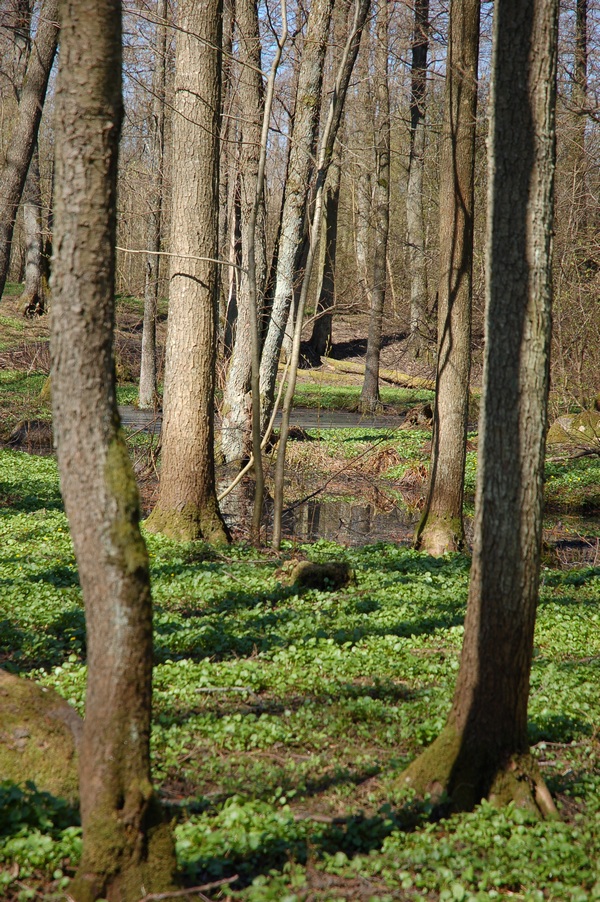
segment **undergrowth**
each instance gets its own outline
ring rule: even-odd
[[[217,553],[199,543],[182,546],[148,534],[155,608],[155,678],[152,750],[154,780],[176,823],[177,855],[187,885],[235,877],[211,897],[261,902],[299,902],[303,900],[480,900],[507,898],[577,902],[600,898],[600,769],[599,765],[600,569],[544,570],[535,645],[530,707],[530,741],[563,817],[559,823],[535,823],[514,807],[499,811],[484,803],[473,813],[431,822],[428,804],[418,805],[397,790],[397,774],[440,730],[450,705],[462,638],[470,560],[457,555],[438,560],[397,545],[382,544],[350,549],[322,541],[306,547],[288,544],[278,557],[239,544]],[[85,624],[77,573],[53,459],[2,451],[0,465],[0,667],[55,688],[83,714],[86,670]],[[11,900],[64,898],[82,847],[76,810],[28,785],[0,784],[0,898]],[[335,592],[298,591],[284,579],[292,558],[306,556],[314,560],[346,559],[356,573],[356,583]]]

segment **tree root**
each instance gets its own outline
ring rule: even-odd
[[[557,810],[542,777],[536,761],[530,753],[515,754],[510,756],[493,756],[488,749],[467,749],[462,737],[453,726],[447,725],[433,743],[409,765],[399,778],[403,786],[414,789],[418,797],[429,795],[434,806],[440,810],[454,812],[471,810],[484,798],[499,809],[512,802],[518,807],[526,810],[542,819],[558,819]]]

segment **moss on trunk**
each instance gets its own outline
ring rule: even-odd
[[[446,553],[464,550],[464,536],[461,519],[456,517],[446,516],[430,511],[424,514],[417,528],[415,536],[415,548],[436,557],[441,556]]]
[[[557,811],[534,758],[528,753],[506,756],[501,754],[493,755],[490,749],[467,747],[462,736],[452,724],[447,724],[435,741],[408,766],[399,779],[404,787],[413,789],[419,798],[429,794],[434,805],[454,811],[470,811],[485,798],[497,807],[502,807],[512,802],[542,818],[552,819],[558,817]]]
[[[178,510],[169,510],[156,506],[144,523],[145,528],[150,532],[159,533],[177,541],[185,542],[203,540],[212,545],[219,545],[228,543],[231,537],[228,529],[215,503],[202,508],[189,504]]]
[[[86,838],[82,860],[76,876],[69,887],[69,894],[77,902],[95,902],[100,898],[106,898],[110,902],[137,902],[146,895],[151,886],[153,893],[166,893],[175,889],[174,876],[175,855],[171,827],[165,821],[149,783],[144,801],[142,818],[139,822],[139,807],[135,805],[134,818],[128,817],[127,806],[117,816],[113,799],[107,799],[106,811],[98,810],[89,826],[92,839]],[[133,831],[138,831],[138,841],[133,843],[126,837]],[[124,859],[123,850],[130,850],[129,860]],[[139,795],[139,790],[133,789],[133,795]]]

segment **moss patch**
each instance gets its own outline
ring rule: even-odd
[[[38,789],[66,799],[71,803],[76,803],[78,796],[77,748],[83,723],[73,708],[53,690],[14,676],[0,669],[0,779],[21,783],[32,780]]]

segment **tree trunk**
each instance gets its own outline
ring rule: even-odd
[[[340,148],[331,164],[325,189],[324,207],[325,233],[322,274],[320,288],[315,312],[316,316],[311,336],[305,350],[308,358],[316,365],[320,365],[320,358],[330,351],[332,339],[332,310],[335,300],[335,276],[337,245],[338,217],[340,192],[341,170]]]
[[[588,0],[577,0],[576,5],[575,40],[575,53],[572,92],[573,114],[572,162],[573,180],[573,232],[575,238],[584,238],[587,226],[587,197],[586,172],[589,162],[586,156],[586,129],[588,114],[587,82],[588,78],[588,37],[587,10]]]
[[[544,456],[551,320],[551,265],[557,17],[558,0],[497,0],[494,16],[490,134],[486,336],[473,563],[460,668],[452,707],[446,727],[435,742],[406,770],[403,781],[420,792],[431,790],[437,798],[445,790],[454,809],[469,809],[485,797],[502,806],[512,800],[543,815],[555,815],[553,802],[528,751],[527,710],[540,563]]]
[[[407,219],[408,264],[410,283],[410,330],[411,342],[415,355],[419,356],[423,349],[426,322],[428,295],[426,247],[426,231],[423,204],[423,180],[425,164],[426,132],[425,123],[427,80],[427,66],[429,19],[429,0],[415,0],[415,15],[412,45],[410,120],[410,146],[406,205]]]
[[[170,890],[175,866],[174,845],[151,785],[149,750],[152,662],[152,617],[148,557],[139,529],[139,500],[134,476],[119,425],[116,402],[113,349],[117,150],[121,117],[121,13],[119,0],[64,0],[61,11],[62,37],[57,100],[56,255],[54,269],[54,298],[51,329],[53,420],[62,492],[73,539],[85,604],[88,658],[86,710],[80,754],[80,790],[84,848],[80,867],[68,893],[78,902],[91,902],[103,896],[113,902],[138,902],[145,893]]]
[[[388,44],[389,18],[386,0],[380,0],[377,12],[376,31],[375,72],[377,81],[375,119],[376,140],[375,153],[376,159],[374,201],[375,223],[372,288],[370,294],[370,313],[365,364],[365,377],[361,393],[361,407],[367,411],[374,411],[379,401],[379,373],[383,310],[385,301],[387,248],[389,228],[390,186],[390,109],[388,75]]]
[[[39,164],[39,152],[36,144],[32,157],[23,193],[23,216],[26,247],[25,274],[25,287],[20,299],[24,315],[29,317],[46,313],[48,293],[49,268],[44,246],[42,227],[42,203]]]
[[[323,195],[328,169],[332,158],[334,145],[342,117],[347,91],[360,45],[361,37],[370,6],[370,0],[355,0],[349,32],[337,70],[334,89],[331,93],[326,122],[321,137],[317,159],[314,206],[310,230],[306,268],[302,276],[302,285],[299,298],[297,320],[295,326],[288,378],[283,403],[274,485],[274,502],[272,546],[278,550],[281,540],[286,443],[289,431],[290,414],[295,389],[300,352],[303,317],[311,274],[318,245],[322,214]]]
[[[261,71],[261,52],[257,4],[255,0],[236,0],[236,16],[239,44],[240,73],[237,92],[242,120],[241,125],[241,145],[239,165],[240,181],[240,209],[242,264],[237,299],[237,318],[234,344],[228,370],[223,402],[221,446],[226,461],[241,460],[250,453],[251,439],[251,400],[250,389],[252,358],[250,311],[250,295],[248,281],[248,250],[251,239],[254,243],[257,296],[258,308],[262,307],[266,274],[266,245],[264,196],[260,202],[253,237],[249,235],[256,192],[264,110],[264,91]]]
[[[157,399],[157,374],[156,323],[159,286],[164,180],[164,143],[167,35],[166,19],[167,13],[167,0],[158,0],[156,11],[154,66],[152,80],[152,91],[153,95],[150,128],[150,184],[148,194],[148,226],[147,245],[148,253],[145,266],[144,308],[139,389],[139,408],[146,409],[154,407]]]
[[[298,82],[289,160],[286,181],[281,233],[279,242],[275,291],[267,334],[262,348],[260,375],[261,429],[265,429],[273,404],[280,350],[294,292],[295,266],[297,250],[302,239],[319,117],[324,64],[333,0],[315,0],[311,5]]]
[[[146,523],[148,529],[185,541],[202,538],[212,543],[228,541],[228,531],[219,512],[215,489],[214,454],[214,406],[218,277],[219,138],[221,99],[221,52],[222,0],[206,0],[201,4],[188,0],[180,3],[177,39],[173,136],[173,188],[171,246],[171,266],[162,435],[162,461],[158,502]]]
[[[5,163],[0,175],[0,299],[4,290],[8,272],[13,231],[16,214],[25,183],[36,140],[50,72],[56,51],[58,38],[58,0],[44,0],[32,50],[29,55],[15,123],[12,131]]]
[[[450,11],[440,182],[440,275],[438,289],[438,347],[432,452],[427,500],[415,539],[416,546],[433,555],[460,550],[464,544],[463,504],[470,377],[474,183],[480,0],[452,0]]]

